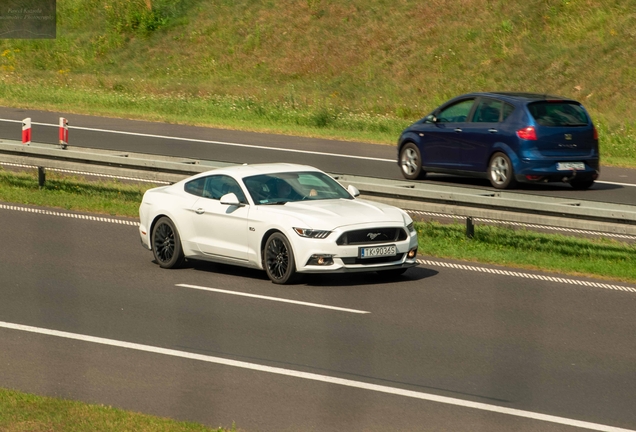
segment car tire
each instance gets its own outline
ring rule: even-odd
[[[184,260],[184,255],[178,232],[172,220],[167,217],[161,217],[154,226],[152,232],[152,248],[155,259],[161,268],[177,268],[183,264]]]
[[[488,167],[488,178],[492,186],[498,189],[504,189],[513,188],[517,183],[514,177],[514,170],[511,162],[509,158],[505,153],[497,152],[490,159]]]
[[[411,142],[404,144],[400,151],[399,160],[400,166],[403,176],[407,179],[411,180],[424,179],[426,175],[426,172],[422,170],[422,163],[421,156],[418,146]]]
[[[294,282],[297,278],[294,254],[289,240],[281,233],[275,232],[269,236],[265,244],[264,251],[263,265],[268,276],[271,281],[276,284],[288,284]]]
[[[586,190],[592,187],[594,183],[594,180],[590,179],[585,179],[587,180],[574,180],[570,182],[571,185],[573,189],[578,190]]]

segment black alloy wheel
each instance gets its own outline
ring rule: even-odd
[[[167,217],[161,217],[154,226],[152,233],[152,248],[155,259],[162,268],[177,268],[183,263],[184,257],[179,235],[173,222]]]
[[[276,232],[267,239],[264,250],[264,265],[267,275],[272,282],[278,284],[285,284],[293,282],[296,278],[294,256],[292,248],[288,240],[283,234]]]

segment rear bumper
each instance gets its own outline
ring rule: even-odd
[[[554,160],[521,160],[519,166],[515,171],[515,179],[520,182],[553,182],[570,181],[574,178],[584,180],[597,179],[600,173],[599,159],[569,159],[563,159]],[[582,170],[561,170],[557,169],[557,162],[583,162],[585,168]]]

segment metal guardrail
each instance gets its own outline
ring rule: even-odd
[[[398,206],[407,210],[442,213],[463,218],[469,217],[583,230],[630,235],[636,235],[636,206],[521,194],[504,191],[495,192],[451,186],[444,186],[421,182],[398,181],[331,173],[342,183],[355,185],[364,197]],[[24,146],[20,141],[0,140],[0,162],[32,166],[48,169],[72,170],[92,174],[121,176],[156,182],[176,182],[190,175],[225,166],[236,165],[230,163],[125,152],[80,148],[63,149],[56,145],[32,143]]]

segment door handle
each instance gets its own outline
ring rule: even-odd
[[[492,128],[487,130],[489,131],[487,132],[492,133],[496,133],[499,131],[496,129]]]
[[[460,128],[455,128],[454,131],[458,133],[463,131],[462,130],[461,128]]]
[[[206,211],[202,208],[199,208],[195,210],[195,213],[198,214],[204,214],[205,212]]]

